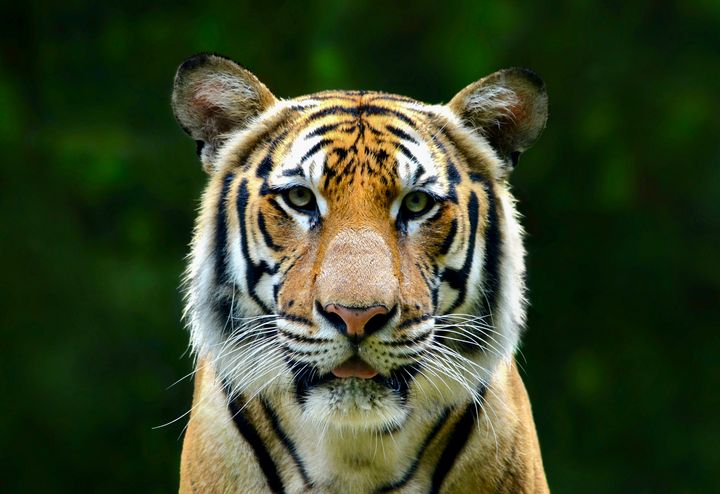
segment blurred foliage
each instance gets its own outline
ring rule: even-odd
[[[501,67],[531,66],[546,79],[551,101],[550,124],[538,144],[522,160],[513,180],[528,231],[530,318],[520,360],[532,400],[550,484],[555,493],[710,492],[720,471],[719,374],[720,337],[720,116],[720,4],[717,0],[609,2],[446,1],[441,9],[433,2],[182,2],[4,2],[0,5],[0,109],[2,248],[3,271],[0,352],[0,446],[0,492],[168,492],[176,490],[183,418],[165,428],[152,428],[181,416],[191,404],[191,380],[168,387],[191,370],[178,287],[198,199],[205,177],[194,155],[194,144],[176,127],[168,103],[176,65],[197,51],[218,51],[245,64],[278,95],[288,97],[330,88],[383,89],[431,102],[446,101],[466,84]]]

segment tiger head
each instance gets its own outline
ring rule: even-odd
[[[331,91],[280,101],[251,73],[228,59],[203,53],[184,62],[176,75],[172,104],[178,122],[197,143],[199,155],[209,178],[195,232],[186,283],[187,311],[194,352],[211,363],[229,392],[249,397],[282,394],[302,417],[334,427],[389,428],[401,425],[410,412],[478,399],[478,392],[491,381],[499,361],[512,358],[524,320],[524,269],[522,235],[507,179],[521,152],[531,146],[546,125],[547,97],[542,81],[528,69],[510,69],[494,73],[466,87],[446,105],[428,105],[406,97],[367,91]]]

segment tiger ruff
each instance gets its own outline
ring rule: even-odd
[[[547,98],[542,80],[526,69],[501,70],[466,87],[446,105],[429,105],[401,96],[367,91],[331,91],[280,101],[252,74],[224,57],[202,54],[188,60],[177,70],[172,105],[180,125],[198,143],[198,153],[209,178],[195,230],[185,285],[192,347],[196,356],[195,394],[181,461],[181,492],[410,493],[548,492],[529,402],[513,358],[525,317],[523,235],[507,179],[519,155],[539,137],[547,118]]]

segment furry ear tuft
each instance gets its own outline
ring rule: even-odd
[[[471,84],[458,93],[447,105],[467,125],[487,139],[498,155],[506,163],[508,175],[516,165],[520,154],[533,145],[545,127],[548,113],[548,98],[544,83],[538,75],[529,69],[521,68],[511,68],[496,72]]]
[[[231,132],[245,128],[252,120],[275,103],[277,99],[256,76],[233,61],[218,55],[202,53],[188,59],[177,69],[172,97],[172,107],[175,116],[181,126],[198,144],[198,153],[206,171],[210,172],[218,150]]]

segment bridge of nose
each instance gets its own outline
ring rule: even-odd
[[[323,309],[331,304],[348,308],[372,308],[382,306],[386,308],[395,306],[399,297],[399,283],[392,251],[385,238],[376,229],[345,229],[335,234],[329,241],[322,255],[318,260],[320,264],[316,281],[316,298]]]

